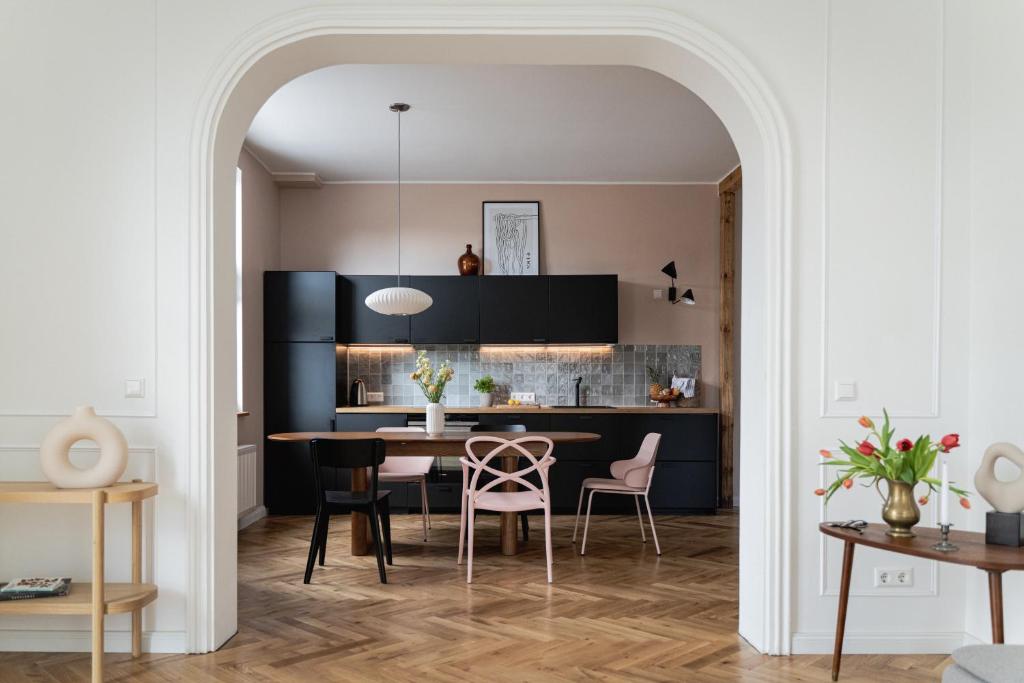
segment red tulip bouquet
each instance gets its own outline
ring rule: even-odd
[[[929,492],[917,501],[923,505],[927,503],[932,492],[939,491],[942,483],[930,474],[939,453],[946,453],[959,446],[959,434],[947,434],[938,442],[933,442],[930,436],[924,434],[913,441],[904,437],[893,442],[895,430],[891,425],[887,412],[883,408],[884,422],[879,432],[873,421],[867,417],[858,418],[859,425],[869,430],[867,436],[852,446],[840,439],[840,450],[848,459],[836,459],[830,450],[821,450],[820,454],[825,460],[822,465],[842,468],[827,489],[816,489],[815,494],[829,499],[839,488],[850,489],[856,478],[871,480],[865,486],[874,485],[877,490],[880,480],[887,480],[890,484],[901,482],[908,484],[911,490],[919,483],[927,484]],[[949,484],[948,489],[959,496],[961,505],[965,508],[970,508],[967,491]]]

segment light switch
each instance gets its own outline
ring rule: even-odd
[[[857,391],[856,382],[849,380],[835,381],[834,400],[841,401],[856,400]]]
[[[125,381],[125,398],[143,398],[145,395],[145,379],[129,379]]]
[[[653,292],[653,299],[657,300],[661,300],[663,298],[664,290],[662,289],[654,289]]]

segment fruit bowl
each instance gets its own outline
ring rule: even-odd
[[[659,407],[667,407],[681,398],[681,392],[677,389],[670,389],[664,388],[659,391],[651,391],[649,394],[650,399],[659,403]]]

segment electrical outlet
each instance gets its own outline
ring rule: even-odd
[[[914,580],[913,569],[909,568],[892,568],[874,568],[874,587],[908,587],[913,586]]]
[[[383,392],[367,392],[367,403],[384,403],[384,397]]]
[[[535,392],[511,392],[510,398],[516,400],[520,401],[528,404],[536,402],[536,396]]]

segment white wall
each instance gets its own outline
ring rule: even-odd
[[[1006,308],[1016,303],[1012,262],[1020,219],[1007,205],[985,205],[978,191],[998,188],[1014,198],[1018,177],[1011,148],[1020,144],[1021,95],[1007,85],[1020,81],[1019,9],[1009,2],[814,0],[707,2],[703,0],[667,0],[663,4],[725,36],[758,66],[780,101],[793,137],[794,340],[793,367],[793,623],[798,651],[830,649],[838,574],[835,544],[823,546],[815,525],[823,513],[811,492],[819,483],[815,452],[856,431],[845,415],[892,406],[906,432],[974,431],[964,450],[972,460],[989,439],[1020,437],[1011,381],[1021,366]],[[155,648],[185,648],[187,568],[185,503],[190,391],[188,329],[189,283],[188,217],[203,209],[189,189],[189,138],[210,72],[243,34],[276,14],[307,6],[298,0],[157,3],[115,0],[99,8],[58,1],[4,5],[0,15],[0,76],[11,94],[1,111],[0,142],[5,158],[0,185],[4,207],[0,277],[4,326],[0,354],[6,361],[0,391],[0,478],[38,477],[32,453],[58,412],[86,400],[109,412],[126,432],[140,470],[160,482],[161,494],[147,520],[152,547],[145,574],[161,585],[161,598],[145,615]],[[945,650],[962,640],[966,582],[963,571],[915,563],[917,585],[879,595],[869,587],[872,566],[892,559],[858,551],[846,650]],[[87,648],[87,622],[0,622],[0,648]],[[53,511],[54,526],[44,546],[74,549],[54,556],[75,577],[88,571],[87,553],[77,551],[84,528],[70,514]],[[880,502],[867,490],[839,497],[827,516],[879,518]],[[828,384],[838,378],[857,380],[861,398],[852,404],[831,401]],[[0,510],[0,539],[32,544],[7,510]],[[120,397],[124,378],[147,377],[147,399],[132,401]],[[44,569],[4,553],[0,574]],[[21,628],[62,629],[50,636],[25,635]],[[957,460],[954,475],[968,479],[968,464]],[[217,546],[230,555],[233,541],[223,534]],[[971,125],[961,109],[975,102]],[[745,194],[762,192],[747,179]],[[973,50],[975,71],[964,70]],[[1021,628],[1010,615],[1009,634]]]
[[[1020,189],[1024,181],[1021,163],[1024,156],[1024,58],[1019,42],[1024,31],[1024,5],[1016,1],[985,2],[983,8],[974,8],[970,16],[972,101],[970,108],[970,310],[961,320],[971,332],[969,404],[968,455],[970,472],[974,472],[987,445],[1006,440],[1024,447],[1024,395],[1019,388],[1024,384],[1024,359],[1021,355],[1021,341],[1024,337],[1024,280],[1020,275],[1020,259],[1024,251],[1024,219],[1019,209]],[[1018,572],[1009,572],[1003,578],[1005,642],[1018,643],[1024,639],[1024,582]],[[987,588],[983,572],[969,571],[968,632],[984,641],[990,641],[990,629]],[[992,508],[976,496],[970,522],[974,529],[984,531],[984,512]],[[1016,468],[1008,466],[997,473],[1013,479]]]

